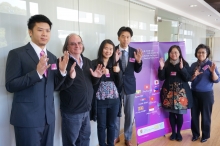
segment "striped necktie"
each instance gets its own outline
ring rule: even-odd
[[[45,53],[43,50],[40,52],[40,57],[42,57]],[[47,70],[45,70],[44,75],[46,78],[47,76]]]
[[[125,71],[126,65],[126,57],[125,52],[126,54],[125,50],[122,50],[121,63],[122,61],[122,67],[123,73]]]

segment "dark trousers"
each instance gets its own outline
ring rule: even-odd
[[[61,111],[62,121],[62,138],[63,146],[89,146],[90,140],[91,129],[90,125],[90,121],[89,112],[82,113],[78,114],[71,114],[65,113]]]
[[[14,126],[15,136],[16,142],[16,146],[53,146],[54,130],[55,126],[55,122],[52,123],[48,125],[43,126],[45,127],[18,127]]]
[[[117,99],[113,99],[97,100],[97,123],[98,135],[99,145],[102,146],[106,146],[105,140],[106,136],[105,130],[107,129],[107,145],[110,146],[114,146],[115,132],[115,122],[117,115],[119,111],[119,105],[120,101],[118,97]]]
[[[202,138],[205,139],[210,138],[210,137],[211,117],[213,104],[214,102],[214,98],[213,91],[205,92],[198,92],[192,91],[193,97],[193,106],[191,110],[191,128],[193,136],[200,136],[200,126],[199,117],[201,113],[201,122]]]

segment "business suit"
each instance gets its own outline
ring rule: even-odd
[[[55,119],[54,102],[54,98],[53,94],[55,86],[61,85],[65,78],[56,70],[51,70],[51,66],[48,69],[47,77],[40,78],[36,70],[39,59],[34,49],[30,43],[19,48],[10,51],[7,59],[5,77],[6,84],[5,85],[8,92],[14,93],[11,113],[10,122],[15,127],[16,145],[28,146],[33,145],[44,145],[53,144],[54,126]],[[22,134],[18,132],[25,128],[35,128],[41,127],[42,130],[37,129],[36,134],[44,130],[45,124],[49,130],[49,139],[47,140],[42,139],[40,144],[34,144],[34,141],[29,141],[42,138],[37,135],[31,135],[33,132],[28,133],[23,130]],[[57,59],[51,52],[47,51],[47,56],[49,59],[48,64],[53,64],[57,62]],[[21,136],[23,135],[31,136],[26,138]]]
[[[141,71],[142,67],[142,60],[141,63],[136,62],[136,59],[133,63],[132,59],[134,59],[134,52],[136,52],[136,49],[132,48],[133,47],[128,46],[128,56],[125,70],[123,72],[123,83],[121,87],[119,89],[119,93],[121,93],[120,95],[123,100],[124,110],[125,117],[124,132],[125,136],[125,140],[129,140],[131,139],[132,131],[133,110],[134,98],[136,90],[136,79],[134,73],[134,72],[138,73]],[[116,123],[116,131],[115,136],[116,138],[119,136],[120,126],[119,128],[120,122],[120,118],[117,118]],[[119,63],[119,65],[122,70],[122,61],[120,58]],[[119,49],[119,46],[117,46],[116,49]]]

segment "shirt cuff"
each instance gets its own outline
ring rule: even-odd
[[[44,77],[41,75],[37,72],[40,79],[41,79]]]
[[[67,75],[67,71],[64,72],[66,73],[62,73],[60,70],[60,72],[63,77]]]

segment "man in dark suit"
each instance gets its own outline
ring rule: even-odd
[[[56,67],[57,58],[50,52],[46,49],[46,45],[50,38],[51,25],[52,25],[51,21],[44,15],[34,15],[29,19],[28,24],[29,33],[31,40],[28,44],[19,48],[14,49],[9,52],[6,65],[6,69],[5,76],[6,83],[5,85],[8,92],[14,93],[11,113],[10,122],[14,127],[16,142],[16,146],[53,146],[53,140],[55,124],[54,98],[53,94],[55,87],[61,85],[65,79],[66,73],[66,67],[69,59],[69,55],[66,51],[63,60],[59,59],[59,70]]]
[[[133,30],[129,27],[121,27],[118,32],[118,39],[121,43],[115,48],[119,50],[120,50],[120,54],[121,54],[119,62],[121,68],[123,72],[123,84],[119,92],[121,92],[120,96],[123,102],[125,118],[124,127],[125,145],[128,146],[132,146],[131,142],[132,130],[133,110],[134,99],[136,90],[136,80],[134,74],[134,72],[138,73],[141,71],[142,67],[142,62],[141,58],[143,53],[141,49],[135,49],[129,46],[129,44],[133,35]],[[116,121],[116,129],[115,138],[116,136],[115,143],[120,142],[119,138],[120,124],[120,119],[119,117]]]

